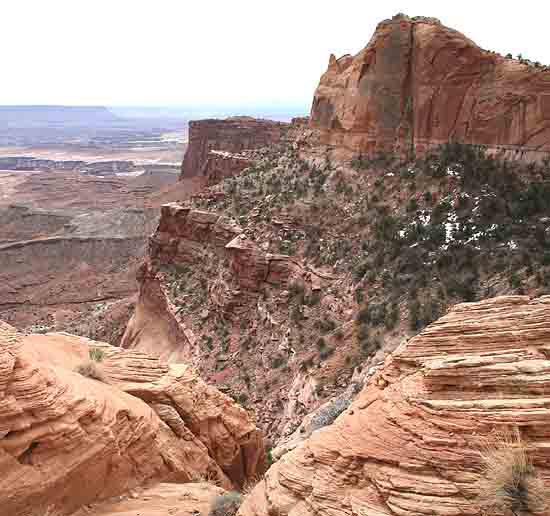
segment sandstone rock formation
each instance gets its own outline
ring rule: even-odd
[[[182,482],[208,478],[226,487],[238,486],[261,473],[265,461],[261,435],[244,411],[216,389],[206,386],[191,369],[183,365],[166,366],[157,359],[66,334],[33,335],[22,338],[8,325],[1,323],[0,328],[0,466],[0,501],[3,511],[11,516],[33,516],[37,514],[69,514],[84,504],[110,497],[147,482],[165,480]],[[106,356],[103,362],[108,383],[102,383],[82,376],[72,370],[86,358],[92,345],[102,348]]]
[[[110,500],[91,508],[87,508],[77,512],[73,516],[137,516],[141,515],[152,516],[196,516],[200,515],[207,516],[212,499],[223,494],[224,490],[211,484],[203,482],[183,484],[159,484],[151,488],[134,490],[129,496],[125,496],[121,499]]]
[[[320,129],[322,142],[336,149],[341,157],[394,152],[406,157],[411,151],[421,154],[431,147],[453,140],[465,143],[479,144],[514,157],[519,154],[526,159],[539,160],[550,153],[550,69],[522,60],[507,59],[493,52],[485,51],[460,33],[444,26],[436,19],[400,15],[379,24],[369,44],[355,56],[346,55],[337,60],[332,54],[315,94],[311,114],[311,125]]]
[[[311,438],[284,456],[268,472],[265,478],[246,499],[240,511],[241,516],[332,514],[361,514],[365,516],[481,515],[476,499],[476,485],[481,469],[480,450],[498,429],[518,427],[536,466],[546,482],[550,482],[548,441],[549,437],[550,403],[547,394],[550,377],[550,296],[545,296],[532,300],[524,296],[512,296],[459,305],[416,337],[402,344],[373,377],[347,411],[331,426],[314,433]]]
[[[288,124],[284,123],[246,117],[233,117],[222,120],[218,119],[208,119],[189,122],[189,141],[182,165],[181,179],[190,178],[194,176],[207,176],[211,174],[213,179],[222,169],[224,177],[240,172],[246,163],[240,156],[234,156],[245,150],[250,150],[268,146],[280,141]]]
[[[198,351],[192,334],[177,316],[175,307],[171,305],[159,274],[161,268],[168,265],[199,267],[205,265],[213,265],[216,260],[225,260],[227,270],[232,272],[227,282],[222,281],[211,284],[209,295],[227,317],[250,309],[265,285],[287,281],[300,268],[299,264],[287,256],[267,253],[246,238],[241,227],[230,219],[212,212],[197,210],[173,203],[163,206],[158,229],[151,238],[148,261],[142,265],[138,277],[140,292],[135,312],[128,325],[121,343],[122,347],[136,349],[157,355],[169,361],[192,360]]]

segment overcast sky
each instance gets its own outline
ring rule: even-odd
[[[446,25],[461,31],[484,48],[504,53],[510,52],[550,64],[550,30],[548,24],[550,9],[544,1],[507,2],[490,0],[463,1],[289,0],[82,0],[0,0],[0,45],[1,51],[0,104],[167,105],[309,105],[320,74],[325,70],[330,54],[356,53],[367,44],[378,22],[397,13],[438,17]]]

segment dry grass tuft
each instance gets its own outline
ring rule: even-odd
[[[102,382],[107,383],[106,376],[103,368],[98,362],[91,360],[87,360],[77,366],[76,371],[77,372],[86,377],[94,379]]]
[[[105,351],[102,349],[98,347],[91,347],[89,350],[89,357],[91,361],[98,362],[102,362],[105,357]]]
[[[237,492],[233,491],[214,497],[211,504],[209,512],[209,516],[234,516],[237,512],[242,502],[242,495]]]
[[[527,446],[522,440],[517,428],[515,432],[499,435],[487,444],[481,452],[484,468],[483,475],[478,484],[480,505],[492,514],[518,515],[539,514],[548,507],[548,498],[545,487],[527,453]]]

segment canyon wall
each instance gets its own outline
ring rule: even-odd
[[[246,117],[234,117],[225,119],[208,119],[189,122],[189,141],[182,165],[181,180],[195,176],[208,176],[208,167],[215,168],[219,166],[219,160],[230,157],[230,155],[239,155],[242,151],[256,149],[278,143],[281,139],[288,124],[284,123]],[[238,156],[234,158],[236,167],[235,173],[242,171],[242,162]],[[226,167],[230,163],[227,163],[220,168]],[[226,171],[224,175],[230,175]]]
[[[233,317],[249,310],[256,302],[264,286],[271,284],[285,283],[301,267],[291,257],[266,253],[253,242],[247,239],[241,227],[232,220],[213,212],[193,209],[173,203],[162,207],[158,229],[150,239],[148,259],[141,267],[137,277],[140,287],[138,301],[135,312],[128,325],[121,344],[125,348],[137,349],[158,355],[170,361],[189,361],[198,358],[200,352],[196,346],[195,337],[178,316],[176,307],[171,303],[168,291],[170,281],[163,277],[163,268],[167,266],[200,268],[204,266],[211,266],[219,272],[223,266],[227,278],[221,280],[210,274],[208,289],[209,298],[225,317]]]
[[[320,130],[322,143],[337,150],[337,155],[347,158],[360,155],[372,156],[378,153],[396,153],[404,157],[450,141],[484,145],[493,151],[530,160],[539,160],[550,154],[550,68],[524,60],[510,59],[482,49],[459,32],[444,26],[436,19],[398,15],[379,24],[369,44],[355,56],[346,55],[338,59],[331,55],[328,68],[321,78],[314,97],[311,113],[311,126]]]
[[[550,296],[530,300],[526,295],[495,298],[476,303],[460,304],[417,336],[402,344],[376,373],[351,405],[332,425],[313,433],[312,437],[284,456],[271,468],[240,509],[240,516],[359,514],[365,516],[480,515],[477,482],[482,471],[481,450],[504,429],[518,428],[535,466],[548,487],[550,480],[548,441],[550,437],[550,401],[547,394],[550,383]]]

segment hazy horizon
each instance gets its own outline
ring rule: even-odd
[[[374,5],[347,0],[336,4],[326,1],[300,3],[281,0],[275,5],[244,0],[228,3],[214,0],[208,3],[161,1],[155,2],[97,0],[93,3],[76,0],[17,0],[1,7],[5,22],[0,37],[4,50],[3,67],[10,72],[4,76],[0,95],[0,105],[106,106],[116,108],[175,108],[272,109],[309,111],[313,93],[330,55],[356,54],[367,44],[379,22],[400,12],[437,17],[446,25],[462,32],[483,48],[501,53],[522,54],[527,58],[550,65],[550,49],[544,42],[547,9],[534,2],[523,2],[520,8],[509,9],[497,1],[448,3],[429,1],[402,2],[390,0]]]

